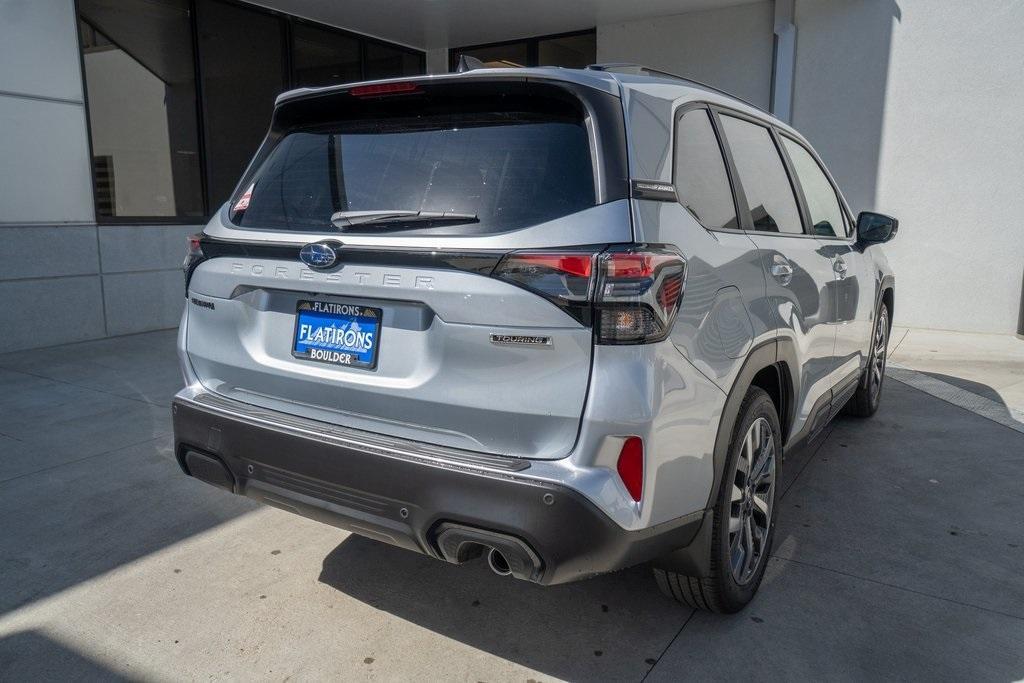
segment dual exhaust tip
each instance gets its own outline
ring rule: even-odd
[[[496,548],[491,547],[487,554],[487,564],[494,573],[500,576],[507,576],[512,573],[511,568],[505,556]]]
[[[445,522],[439,525],[435,539],[441,556],[448,562],[459,564],[478,558],[482,554],[486,554],[487,565],[495,574],[540,583],[543,571],[543,563],[535,551],[522,539],[503,533],[456,523]]]

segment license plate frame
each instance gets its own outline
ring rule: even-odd
[[[291,345],[291,354],[294,358],[339,367],[375,371],[378,364],[382,324],[382,309],[370,306],[311,300],[298,300],[296,304],[295,320]],[[373,322],[369,349],[359,350],[366,343],[365,330],[361,328],[368,322]],[[346,345],[345,335],[350,331],[354,333],[347,341],[353,341],[353,345]],[[340,327],[332,323],[329,328],[324,322],[340,322],[345,324]],[[353,322],[359,326],[357,330],[350,330]],[[331,332],[324,331],[316,335],[317,330],[326,330],[332,328]],[[308,325],[310,329],[303,329],[303,325]],[[311,338],[318,335],[317,341]]]

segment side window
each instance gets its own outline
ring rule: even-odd
[[[752,216],[755,230],[760,231],[793,234],[801,234],[803,229],[794,193],[780,155],[767,128],[727,115],[721,115],[723,127]]]
[[[834,188],[812,155],[802,145],[782,136],[784,146],[789,155],[803,191],[812,225],[812,232],[817,235],[832,237],[846,235],[844,215]]]
[[[721,150],[707,111],[703,109],[695,109],[684,114],[677,124],[675,145],[674,174],[676,188],[679,200],[699,222],[709,229],[737,229],[738,225],[732,192]]]

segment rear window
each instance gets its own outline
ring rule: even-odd
[[[410,96],[392,109],[378,109],[370,118],[365,114],[284,134],[229,204],[230,219],[238,226],[259,229],[356,233],[448,234],[457,235],[503,232],[537,224],[581,211],[595,204],[594,174],[588,135],[580,108],[568,102],[535,98],[498,98],[454,100],[443,106]],[[424,212],[420,220],[395,220],[338,227],[331,220],[337,212]],[[423,217],[447,214],[444,220],[424,221]],[[468,217],[463,222],[449,214]]]

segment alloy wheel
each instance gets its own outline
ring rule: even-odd
[[[748,584],[756,574],[767,553],[768,538],[771,527],[775,488],[776,460],[776,446],[771,426],[766,418],[760,417],[752,423],[743,439],[737,462],[731,494],[729,526],[729,545],[732,576],[738,585]]]
[[[873,339],[873,350],[869,378],[870,397],[874,403],[880,393],[886,364],[887,354],[888,320],[888,310],[884,307],[880,310]]]

